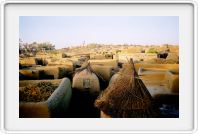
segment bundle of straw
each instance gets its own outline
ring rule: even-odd
[[[158,112],[154,109],[152,101],[152,98],[146,87],[140,78],[139,78],[134,66],[133,61],[131,58],[130,63],[127,64],[120,70],[119,75],[107,88],[104,92],[102,92],[95,102],[95,106],[105,113],[105,114],[109,115],[114,118],[139,118],[156,117],[158,116]]]

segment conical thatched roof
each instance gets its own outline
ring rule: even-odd
[[[119,72],[119,77],[118,77],[108,86],[106,90],[104,90],[95,102],[95,106],[99,108],[100,110],[109,115],[112,117],[116,117],[120,118],[124,117],[127,118],[156,117],[157,115],[153,107],[152,100],[152,98],[146,87],[140,78],[139,78],[134,66],[133,61],[132,59],[129,63],[125,64],[121,70]]]

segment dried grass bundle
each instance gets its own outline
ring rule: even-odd
[[[95,102],[95,106],[99,108],[100,110],[109,115],[112,117],[121,118],[140,118],[153,117],[157,117],[157,114],[153,107],[152,100],[152,98],[146,87],[142,81],[138,76],[136,71],[135,70],[134,65],[132,60],[127,64],[120,70],[119,75],[120,76],[116,78],[98,98]]]
[[[47,100],[51,95],[57,87],[58,86],[54,85],[50,82],[40,82],[35,85],[29,85],[24,87],[20,87],[19,94],[19,101],[22,102],[39,102]]]

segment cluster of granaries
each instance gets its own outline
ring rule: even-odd
[[[62,80],[58,87],[46,101],[40,102],[20,102],[19,109],[19,118],[57,118],[59,117],[66,118],[85,117],[83,118],[92,117],[129,118],[154,118],[161,117],[158,105],[154,100],[143,82],[139,77],[137,73],[132,59],[127,63],[123,64],[121,68],[117,69],[119,64],[111,59],[98,65],[97,61],[92,62],[88,61],[84,61],[81,67],[75,69],[75,70],[72,74],[69,65],[52,66],[48,66],[48,69],[43,69],[43,66],[37,67],[32,67],[25,69],[20,69],[20,80],[29,79],[44,79],[48,78],[57,79],[62,79]]]

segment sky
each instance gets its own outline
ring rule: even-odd
[[[175,44],[179,44],[179,16],[19,16],[19,37],[24,43],[41,42],[50,42],[55,45],[56,48],[62,48],[77,45],[82,45],[84,41],[86,44],[92,43],[113,44],[131,44],[144,45]]]

